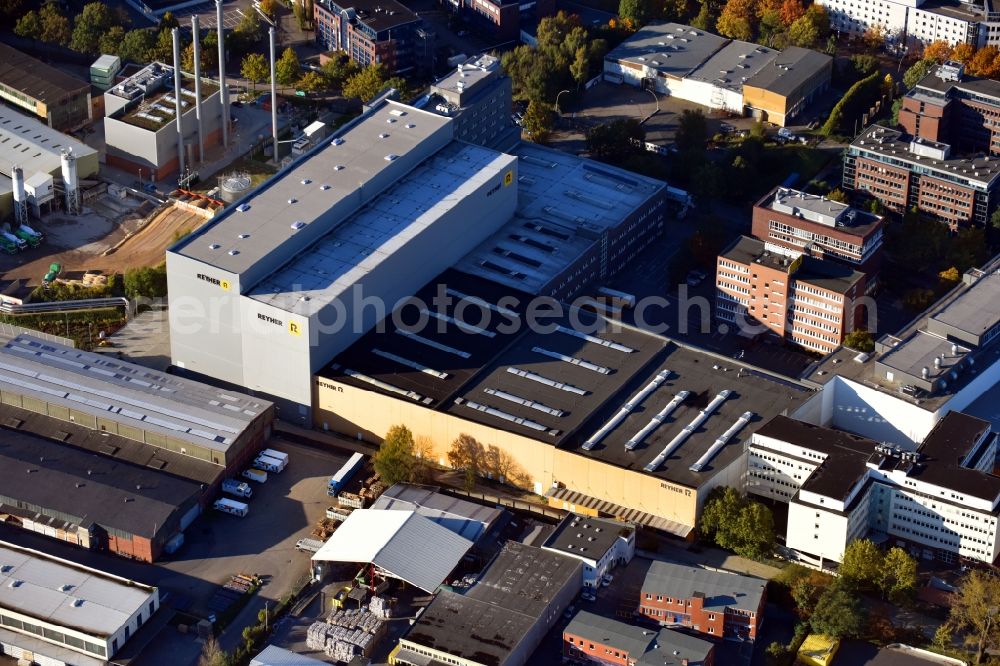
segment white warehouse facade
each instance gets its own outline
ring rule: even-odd
[[[754,433],[748,452],[747,492],[789,504],[786,546],[818,558],[840,561],[848,542],[863,537],[905,547],[917,557],[952,562],[962,559],[993,564],[998,555],[997,518],[1000,513],[1000,478],[991,474],[996,461],[996,438],[988,422],[959,412],[950,412],[935,426],[918,448],[908,450],[832,429],[814,426],[780,415]]]
[[[312,395],[312,373],[370,329],[415,289],[455,262],[511,218],[517,203],[517,158],[452,139],[453,121],[389,101],[363,117],[338,137],[319,146],[274,179],[167,252],[172,361],[180,367],[289,401],[296,413],[283,412],[281,417],[307,424]]]

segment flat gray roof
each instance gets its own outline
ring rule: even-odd
[[[257,416],[273,407],[272,403],[167,374],[101,354],[74,349],[21,334],[0,349],[0,386],[47,401],[145,430],[156,432],[224,453]]]
[[[489,507],[464,500],[439,492],[440,488],[402,483],[397,483],[385,491],[372,505],[371,509],[414,511],[448,529],[473,542],[486,532],[503,513],[503,508]]]
[[[946,375],[953,370],[965,359],[965,347],[962,354],[956,355],[951,354],[952,344],[949,340],[923,330],[918,330],[902,341],[898,346],[883,354],[879,360],[885,366],[916,377],[921,377],[922,368],[928,368],[928,379],[933,380]],[[934,361],[941,358],[941,354],[945,356],[940,368],[935,368]]]
[[[815,75],[825,67],[829,66],[832,60],[830,56],[808,49],[792,46],[779,53],[773,61],[773,66],[759,69],[745,84],[749,86],[759,88],[784,96],[792,94],[806,81]]]
[[[395,182],[405,174],[401,166],[386,157],[406,155],[451,121],[447,118],[390,101],[350,126],[335,139],[328,140],[244,198],[240,206],[227,207],[225,211],[172,248],[174,252],[234,274],[243,274],[297,233],[290,225],[297,220],[312,224],[340,204],[354,211],[380,194],[370,184],[375,181]],[[337,219],[325,221],[331,231],[347,217],[343,215]],[[245,289],[254,285],[240,285]]]
[[[854,285],[864,278],[865,274],[838,263],[803,255],[793,276],[794,280],[810,284],[837,293],[844,294]],[[743,264],[759,264],[788,273],[797,262],[786,255],[768,250],[764,242],[750,236],[742,236],[722,251],[719,255]]]
[[[776,50],[752,43],[733,40],[716,52],[687,77],[691,79],[702,81],[737,92],[741,91],[743,86],[750,78],[770,65],[780,53]]]
[[[704,609],[722,611],[727,607],[757,613],[768,581],[756,577],[719,571],[713,571],[694,566],[678,564],[655,560],[651,565],[641,588],[642,593],[662,594],[676,598],[687,599],[698,593],[704,594]]]
[[[461,98],[473,92],[482,82],[494,77],[500,67],[500,63],[498,58],[488,54],[480,54],[470,58],[449,73],[432,84],[430,88],[431,93],[444,93]]]
[[[53,557],[41,552],[23,548],[0,541],[0,607],[58,626],[74,629],[98,637],[107,637],[117,632],[130,617],[145,606],[155,592],[155,588]]]
[[[447,214],[469,194],[509,168],[513,160],[508,155],[467,143],[454,141],[431,156],[409,174],[338,225],[335,229],[306,251],[298,254],[290,264],[258,283],[247,295],[251,298],[289,312],[309,316],[339,298],[412,239]],[[290,230],[285,217],[285,228]]]
[[[536,294],[591,247],[605,230],[616,228],[640,205],[665,187],[665,183],[618,168],[522,141],[517,149],[518,165],[518,204],[514,217],[498,231],[473,250],[454,266],[459,270],[482,276],[511,288]]]
[[[779,186],[762,198],[756,205],[763,208],[780,212],[834,228],[842,232],[864,238],[881,225],[882,217],[817,195],[809,194],[801,191]]]
[[[639,664],[647,664],[651,666],[678,666],[689,663],[702,663],[714,647],[712,642],[669,629],[661,629],[655,632],[645,627],[629,624],[582,610],[577,612],[569,624],[564,630],[564,634],[570,634],[591,640],[595,643],[626,651],[630,659]]]
[[[730,40],[691,26],[674,23],[653,23],[645,26],[605,56],[605,60],[616,62],[622,61],[653,68],[658,72],[672,78],[684,78],[723,47]]]
[[[0,174],[11,176],[13,166],[21,166],[26,179],[38,172],[50,174],[61,169],[61,149],[70,149],[78,159],[96,155],[97,151],[72,137],[51,128],[35,118],[29,117],[5,105],[0,105]],[[79,177],[86,177],[93,174],[82,170]]]
[[[1000,270],[986,275],[931,317],[934,320],[976,336],[981,336],[1000,321]]]
[[[861,151],[909,165],[915,165],[932,172],[933,176],[949,180],[955,180],[986,189],[994,182],[1000,173],[1000,158],[983,155],[968,157],[953,157],[943,160],[939,160],[932,157],[917,155],[911,151],[911,137],[898,130],[876,125],[872,125],[863,132],[852,143],[849,150],[856,152]]]

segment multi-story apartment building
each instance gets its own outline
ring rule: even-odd
[[[702,634],[736,640],[755,640],[762,619],[766,596],[766,581],[759,578],[704,569],[698,567],[655,561],[651,565],[641,587],[638,611],[640,615],[665,625],[684,626]]]
[[[657,632],[580,610],[563,631],[563,655],[567,661],[622,666],[713,666],[715,644],[671,629],[662,629]]]
[[[747,334],[770,333],[816,351],[827,353],[838,348],[846,335],[860,323],[860,312],[855,300],[865,294],[866,279],[864,274],[845,265],[808,256],[782,246],[743,236],[718,256],[716,283],[716,318],[739,327]]]
[[[997,204],[997,190],[1000,183],[1000,159],[989,155],[961,157],[955,155],[950,145],[876,125],[868,128],[850,145],[844,159],[843,186],[845,190],[865,192],[878,199],[888,210],[901,214],[915,207],[922,213],[955,227],[972,224],[985,226]]]
[[[383,63],[393,74],[404,74],[414,69],[417,56],[417,44],[422,21],[417,14],[395,0],[358,0],[348,3],[342,0],[340,5],[332,0],[318,0],[314,5],[315,34],[317,43],[326,50],[337,50],[346,52],[352,60],[364,67],[373,63]]]
[[[469,17],[478,24],[490,30],[498,40],[516,40],[520,38],[521,27],[536,22],[540,19],[555,13],[555,0],[439,0],[439,4],[443,9]]]
[[[779,186],[768,193],[755,204],[752,215],[752,235],[759,240],[820,259],[835,261],[865,273],[868,277],[867,290],[871,291],[875,284],[882,258],[883,234],[883,221],[881,217],[826,198]]]
[[[997,439],[988,422],[953,410],[943,417],[914,451],[835,430],[811,425],[783,416],[776,417],[753,434],[748,453],[747,492],[788,503],[787,547],[824,559],[841,560],[847,543],[872,534],[891,544],[905,547],[917,556],[951,562],[959,559],[993,563],[1000,552],[996,529],[1000,506],[1000,478],[991,473],[996,463]]]
[[[977,47],[1000,44],[1000,12],[993,11],[992,3],[987,2],[985,11],[981,4],[973,2],[943,2],[920,0],[820,0],[819,4],[823,5],[830,14],[831,26],[834,31],[856,37],[875,27],[895,41],[925,43],[941,40],[950,44],[967,43]]]

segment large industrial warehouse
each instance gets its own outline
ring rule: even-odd
[[[461,434],[470,437],[482,448],[483,473],[548,496],[552,505],[592,515],[612,515],[684,536],[691,532],[705,497],[715,485],[740,485],[745,466],[741,450],[753,431],[776,414],[793,414],[811,393],[806,389],[747,370],[734,361],[677,345],[665,338],[630,328],[604,329],[599,318],[581,313],[544,320],[548,330],[533,330],[525,324],[525,294],[457,271],[447,271],[415,294],[422,301],[437,293],[461,293],[464,300],[434,311],[434,323],[417,331],[394,322],[406,317],[392,317],[335,358],[316,378],[316,425],[367,441],[378,442],[391,426],[404,423],[416,437],[429,444],[438,463],[447,465],[449,451]],[[501,311],[485,325],[481,314]]]
[[[284,419],[311,424],[312,376],[429,280],[446,268],[465,261],[480,267],[478,271],[515,281],[532,295],[546,289],[562,297],[594,278],[610,274],[662,228],[664,183],[540,148],[520,148],[518,157],[453,140],[454,121],[393,102],[383,102],[249,196],[173,247],[167,254],[172,357],[176,366],[260,392],[279,401]],[[571,243],[583,256],[562,255],[546,237]]]
[[[145,444],[151,450],[168,451],[216,465],[218,474],[235,469],[253,457],[270,435],[274,412],[272,404],[267,401],[219,389],[96,353],[82,351],[22,334],[0,348],[0,397],[4,404]]]

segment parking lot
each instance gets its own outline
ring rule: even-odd
[[[209,1],[178,10],[174,14],[182,26],[190,26],[190,16],[198,15],[201,29],[214,29],[216,25],[216,10],[215,3]],[[254,11],[251,6],[249,0],[240,0],[223,5],[223,25],[225,29],[231,30],[237,27],[242,20],[245,12]]]
[[[242,627],[256,622],[258,611],[267,604],[271,609],[309,573],[310,554],[296,551],[295,541],[309,536],[313,525],[323,516],[329,503],[326,488],[327,480],[348,458],[348,454],[332,453],[273,438],[267,446],[289,454],[289,465],[281,474],[270,474],[265,484],[252,484],[254,495],[249,501],[249,515],[240,518],[209,510],[188,529],[185,543],[175,557],[158,565],[161,575],[157,584],[173,595],[175,605],[187,606],[187,613],[204,618],[209,612],[207,604],[219,586],[235,573],[255,574],[263,579],[263,585],[223,634],[219,642],[230,651],[241,641]],[[168,625],[141,657],[143,665],[170,666],[187,663],[179,654],[196,658],[201,646],[191,636],[179,634],[176,628]]]

